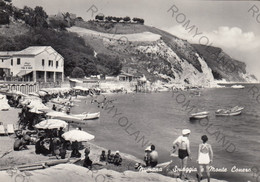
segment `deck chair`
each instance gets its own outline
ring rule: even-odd
[[[7,124],[7,134],[14,134],[15,133],[14,130],[14,125],[12,124]]]
[[[4,125],[0,125],[0,135],[6,135],[6,131]]]

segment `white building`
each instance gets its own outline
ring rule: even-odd
[[[64,80],[64,58],[50,46],[31,46],[21,51],[15,52],[0,52],[0,69],[5,72],[4,74],[5,76],[9,75],[13,77],[20,77],[23,81],[46,82],[58,82],[56,81],[63,82]]]

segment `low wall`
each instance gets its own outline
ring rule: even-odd
[[[117,81],[100,81],[99,87],[101,88],[99,89],[110,90],[119,89],[123,88],[129,91],[133,91],[135,89],[135,85],[137,85],[137,82],[132,81],[134,82]]]
[[[0,83],[0,87],[5,88],[7,88],[12,91],[15,90],[19,91],[25,94],[27,94],[31,92],[35,92],[39,91],[39,84],[35,82],[2,82],[4,83]]]

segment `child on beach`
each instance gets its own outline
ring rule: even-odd
[[[198,182],[202,179],[202,173],[205,166],[206,171],[206,175],[207,175],[208,182],[210,182],[210,175],[209,168],[209,164],[212,163],[213,157],[213,151],[211,145],[207,143],[208,139],[209,138],[205,135],[204,134],[201,138],[203,143],[199,145],[198,156],[198,160],[199,167],[197,176]]]

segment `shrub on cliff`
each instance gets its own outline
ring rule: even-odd
[[[10,22],[8,13],[4,12],[5,11],[0,11],[0,25],[3,25],[11,23]]]

